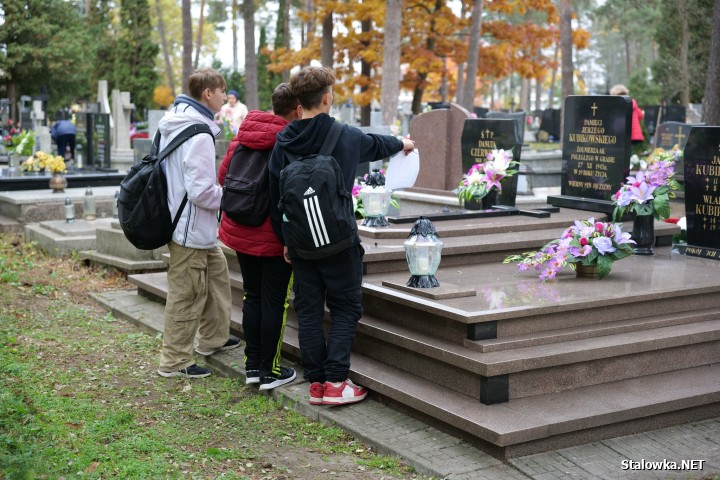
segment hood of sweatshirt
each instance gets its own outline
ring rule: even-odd
[[[283,131],[277,135],[277,143],[289,152],[299,156],[307,155],[317,153],[320,149],[330,128],[335,120],[326,113],[321,113],[309,119],[296,120],[287,125]]]
[[[247,115],[241,124],[236,137],[242,145],[254,150],[268,150],[272,149],[276,142],[276,138],[278,133],[283,130],[288,123],[285,119],[271,113],[257,110],[252,110]]]

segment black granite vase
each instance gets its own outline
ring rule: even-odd
[[[631,239],[635,241],[634,253],[637,255],[653,255],[652,247],[655,241],[654,224],[654,219],[653,215],[641,215],[633,214],[633,228],[631,236]]]
[[[481,200],[482,208],[483,210],[490,209],[497,203],[498,192],[497,188],[492,188]]]

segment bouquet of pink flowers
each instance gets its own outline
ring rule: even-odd
[[[639,215],[653,215],[655,219],[667,219],[670,215],[670,198],[675,198],[675,191],[680,189],[680,185],[674,177],[674,171],[676,156],[673,152],[666,152],[654,152],[652,161],[648,164],[647,169],[639,172],[634,176],[627,177],[627,181],[613,197],[615,206],[613,214],[613,220],[618,220],[628,213],[633,212]]]
[[[622,231],[622,224],[614,223],[596,222],[594,218],[583,221],[575,221],[574,225],[566,229],[559,239],[549,242],[539,251],[507,256],[502,263],[518,263],[519,271],[526,271],[532,268],[540,272],[539,276],[543,281],[553,279],[563,267],[570,265],[574,270],[578,263],[588,266],[597,266],[599,279],[605,277],[610,271],[613,262],[629,256],[633,253],[632,245],[636,243],[630,239],[630,234]]]
[[[511,151],[500,149],[496,149],[491,151],[487,156],[487,162],[473,165],[463,177],[457,189],[458,199],[467,201],[473,198],[481,198],[485,196],[494,188],[500,191],[502,190],[502,181],[518,172],[518,170],[511,168],[517,166],[517,162],[513,161]]]

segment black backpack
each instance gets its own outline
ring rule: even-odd
[[[186,193],[174,219],[171,216],[168,204],[166,176],[163,163],[165,158],[183,143],[195,135],[202,133],[209,133],[214,138],[209,127],[203,124],[197,124],[186,128],[171,141],[161,153],[157,154],[161,133],[156,133],[150,155],[145,156],[140,163],[133,165],[121,183],[118,201],[118,216],[121,227],[127,239],[137,248],[143,250],[153,250],[161,247],[169,242],[187,202]]]
[[[342,172],[336,161],[331,155],[339,138],[342,128],[340,124],[334,122],[318,154],[301,157],[285,153],[290,162],[280,173],[279,183],[280,195],[279,209],[283,216],[282,229],[286,245],[291,248],[303,259],[319,259],[335,254],[355,244],[357,236],[357,223],[353,212],[351,193],[346,190]]]
[[[268,180],[268,163],[269,151],[249,150],[238,144],[231,158],[224,181],[221,209],[224,214],[238,224],[252,227],[261,225],[269,215],[270,207],[270,196]]]

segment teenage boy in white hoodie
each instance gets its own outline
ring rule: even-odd
[[[199,354],[206,355],[238,347],[240,342],[229,333],[231,303],[231,293],[226,259],[217,242],[217,212],[220,206],[222,190],[216,183],[214,138],[202,133],[190,138],[165,159],[165,169],[168,185],[168,204],[173,219],[186,193],[188,199],[168,247],[170,251],[168,270],[168,292],[164,316],[163,342],[158,373],[164,377],[208,377],[211,370],[195,365],[193,349]],[[158,126],[161,136],[159,152],[178,134],[191,125],[207,124],[215,136],[221,131],[212,119],[226,101],[226,83],[222,75],[211,68],[195,70],[188,79],[189,96],[183,94],[177,97],[173,106],[160,121]]]

